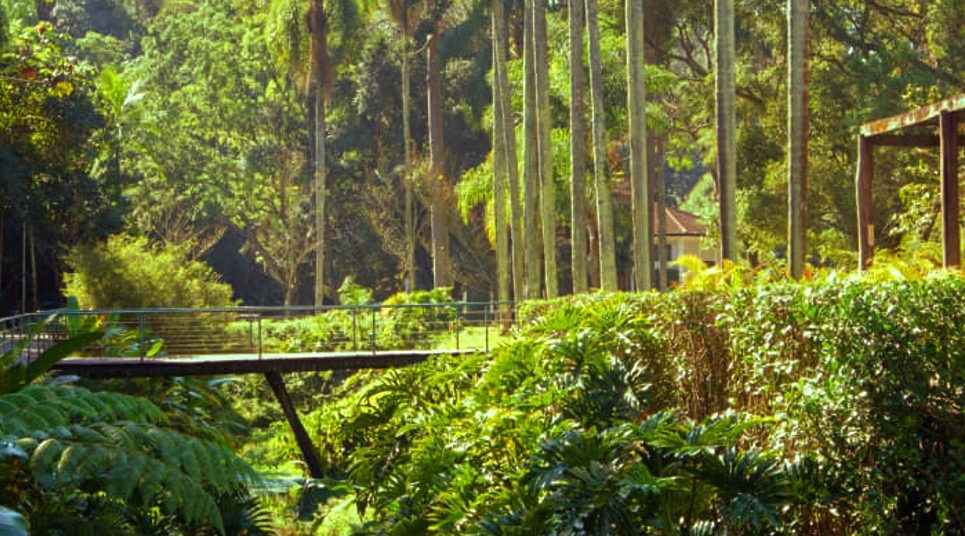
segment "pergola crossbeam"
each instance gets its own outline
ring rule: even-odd
[[[900,131],[910,127],[931,126],[937,126],[940,115],[944,112],[950,112],[959,114],[965,111],[965,94],[963,94],[904,113],[863,124],[860,130],[860,134],[865,137],[872,138]]]

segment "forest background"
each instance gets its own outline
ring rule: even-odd
[[[483,301],[497,295],[493,186],[492,4],[458,0],[311,3],[292,0],[55,0],[3,0],[0,12],[0,96],[1,312],[59,305],[66,254],[120,232],[145,237],[157,247],[172,245],[213,266],[244,304],[311,303],[315,274],[324,273],[324,302],[337,300],[337,286],[349,276],[381,298],[408,287],[454,286],[456,294]],[[855,267],[856,234],[854,178],[857,128],[863,123],[965,91],[965,5],[959,2],[818,0],[810,3],[807,236],[812,264]],[[571,78],[567,4],[546,3],[546,86],[537,84],[540,109],[547,112],[551,142],[539,158],[526,144],[523,5],[506,3],[509,101],[524,183],[532,174],[527,163],[549,162],[553,188],[540,197],[556,209],[537,226],[558,228],[547,250],[526,241],[528,251],[555,252],[560,293],[572,290],[571,241],[577,234],[589,238],[589,285],[600,286],[593,153],[614,197],[615,258],[619,288],[631,289],[633,239],[630,204],[626,53],[623,3],[602,1],[599,12],[599,59],[591,54],[583,65],[600,68],[606,132],[596,144],[585,131],[581,143],[570,144]],[[719,237],[715,148],[714,7],[709,1],[659,1],[645,3],[647,118],[652,176],[664,175],[667,202],[701,215],[713,243]],[[753,264],[781,264],[787,244],[787,36],[785,3],[771,0],[736,1],[737,233],[741,254]],[[938,158],[933,150],[880,153],[875,194],[877,245],[919,252],[937,251]],[[571,151],[579,145],[585,150],[575,174],[589,184],[582,196],[586,233],[573,233]],[[314,220],[319,199],[324,199],[325,252],[320,271],[312,261],[319,242]],[[324,149],[324,192],[316,187],[319,141]],[[590,90],[579,97],[589,116]],[[401,88],[410,80],[406,107]],[[526,210],[535,204],[515,199]]]

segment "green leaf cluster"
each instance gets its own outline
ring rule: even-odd
[[[5,447],[0,458],[0,469],[6,483],[0,490],[0,502],[18,507],[30,520],[32,529],[37,531],[68,530],[76,523],[95,525],[116,515],[121,532],[132,531],[139,516],[155,509],[159,515],[156,521],[183,527],[210,527],[224,533],[225,522],[219,506],[220,495],[238,493],[258,477],[242,460],[224,448],[165,429],[167,418],[157,407],[144,399],[113,393],[95,393],[79,387],[32,386],[0,397],[0,439]]]
[[[306,423],[326,456],[327,472],[354,485],[361,533],[578,534],[682,534],[687,533],[954,532],[961,526],[956,512],[964,497],[961,477],[965,428],[961,403],[965,280],[955,274],[910,281],[879,282],[831,275],[807,284],[782,281],[750,287],[727,284],[707,290],[654,294],[594,294],[522,305],[516,337],[487,356],[435,359],[413,367],[358,376],[339,385],[331,399],[307,416]]]

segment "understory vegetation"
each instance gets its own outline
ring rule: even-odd
[[[249,489],[262,478],[232,451],[229,407],[206,382],[165,379],[150,386],[129,380],[95,385],[95,390],[71,384],[77,378],[56,378],[41,384],[36,383],[59,360],[95,341],[118,341],[122,331],[114,328],[102,332],[96,324],[74,325],[69,339],[51,346],[25,361],[27,337],[0,355],[0,535],[17,536],[32,534],[264,534],[271,523]]]
[[[304,464],[279,407],[260,378],[187,378],[37,383],[56,360],[96,339],[125,341],[119,330],[89,325],[27,366],[10,349],[0,364],[0,526],[51,534],[110,527],[111,533],[452,534],[951,534],[962,532],[965,500],[965,278],[947,271],[916,279],[886,280],[876,271],[865,277],[824,274],[812,282],[772,281],[762,273],[749,287],[737,269],[700,273],[684,287],[670,293],[600,293],[520,304],[513,324],[489,353],[437,357],[418,365],[382,371],[291,374],[285,380],[323,464],[324,479],[303,479]],[[278,346],[303,344],[314,329],[330,330],[341,321],[336,310],[313,319],[270,323]],[[398,308],[391,331],[378,336],[403,347],[439,321],[418,308]],[[402,300],[448,303],[442,292],[414,294]]]
[[[306,421],[330,478],[303,488],[301,531],[318,533],[427,534],[665,534],[784,533],[951,534],[962,530],[965,499],[965,395],[965,280],[945,275],[918,281],[871,282],[835,276],[807,284],[780,283],[712,292],[682,291],[666,294],[594,294],[526,304],[518,310],[518,332],[489,355],[439,358],[407,368],[317,380]],[[278,426],[270,448],[255,448],[259,464],[280,466],[300,455]]]

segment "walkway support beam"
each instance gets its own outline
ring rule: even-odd
[[[282,408],[295,437],[296,442],[308,467],[310,476],[316,479],[320,479],[324,476],[320,459],[316,449],[306,431],[295,409],[280,373],[275,371],[265,372],[265,377]]]
[[[958,168],[958,132],[956,115],[947,111],[941,111],[940,118],[941,167],[941,202],[942,224],[943,254],[943,266],[947,268],[958,267],[961,263]]]

